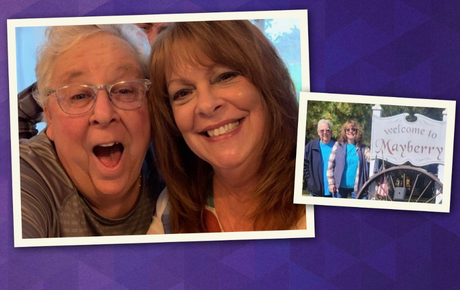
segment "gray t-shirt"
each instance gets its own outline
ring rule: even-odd
[[[141,193],[135,206],[126,216],[118,219],[109,219],[102,217],[93,211],[78,191],[66,173],[57,157],[53,142],[47,136],[43,130],[40,134],[28,140],[20,140],[20,147],[21,196],[22,230],[23,238],[66,237],[125,235],[145,234],[150,226],[155,209],[155,203],[164,185],[155,167],[154,157],[152,147],[147,153],[142,169],[142,176]]]

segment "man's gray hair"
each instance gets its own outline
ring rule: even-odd
[[[332,131],[332,127],[333,125],[331,121],[326,119],[322,119],[318,121],[318,126],[317,130],[319,130],[320,125],[323,124],[327,124],[330,130]]]
[[[45,42],[37,49],[37,64],[35,70],[37,82],[38,92],[35,92],[34,97],[42,107],[47,104],[48,100],[47,92],[50,88],[51,78],[56,58],[72,47],[80,41],[90,36],[100,32],[109,33],[119,37],[127,42],[133,49],[143,70],[145,77],[148,78],[148,64],[150,52],[150,46],[147,38],[144,32],[139,28],[132,24],[113,24],[109,25],[81,25],[57,26],[47,27],[45,34]]]

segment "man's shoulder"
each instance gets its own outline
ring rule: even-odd
[[[306,146],[306,147],[311,148],[318,148],[319,146],[319,140],[321,139],[317,138],[315,139],[314,139],[308,142]]]
[[[26,190],[38,192],[32,187],[39,186],[44,191],[46,187],[54,191],[59,191],[68,192],[69,188],[74,189],[74,186],[58,159],[56,152],[52,143],[45,133],[41,132],[40,134],[30,139],[20,141],[20,157],[21,187],[22,191]]]
[[[29,167],[36,171],[40,172],[44,175],[52,175],[57,174],[61,176],[66,175],[57,155],[55,148],[50,139],[46,136],[45,132],[40,132],[39,134],[29,139],[20,140],[19,148],[21,169],[21,175],[24,170],[24,167]]]
[[[31,156],[40,157],[44,155],[44,153],[46,157],[49,153],[55,156],[55,150],[50,139],[45,135],[47,134],[43,131],[37,135],[29,139],[21,139],[19,142],[20,156],[23,157]]]
[[[72,206],[75,202],[75,198],[78,198],[78,192],[59,161],[53,145],[43,132],[29,140],[20,140],[20,168],[21,190],[21,208],[23,223],[23,237],[54,237],[61,236],[60,227],[61,214],[73,214],[67,211],[67,205]]]

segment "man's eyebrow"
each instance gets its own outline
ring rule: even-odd
[[[68,72],[67,72],[62,76],[60,78],[60,83],[64,84],[65,85],[74,79],[84,74],[83,73],[83,72],[79,70],[72,70]]]
[[[64,73],[64,75],[60,78],[60,82],[64,85],[66,85],[75,79],[84,75],[84,72],[80,70],[71,70],[68,72]],[[143,73],[141,68],[133,65],[119,65],[115,70],[116,72],[121,73],[127,73],[132,72],[136,74],[139,74],[143,76]]]
[[[141,68],[140,64],[137,66],[129,64],[123,64],[125,65],[121,65],[116,68],[116,71],[124,73],[125,72],[132,72],[136,73],[143,74],[142,68]]]

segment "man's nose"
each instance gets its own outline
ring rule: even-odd
[[[94,106],[92,112],[91,117],[91,121],[100,125],[106,126],[116,119],[117,113],[115,107],[110,98],[108,90],[104,87],[98,89],[96,93],[96,97]]]

